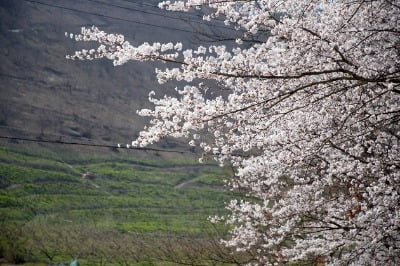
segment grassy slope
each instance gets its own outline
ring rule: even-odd
[[[0,200],[0,216],[3,221],[21,220],[26,221],[45,216],[59,223],[90,224],[107,228],[132,231],[151,232],[160,231],[183,232],[201,232],[201,223],[205,221],[207,216],[221,212],[223,208],[223,203],[229,199],[229,194],[214,186],[222,184],[222,180],[216,180],[216,171],[222,176],[228,174],[212,165],[206,165],[200,166],[193,162],[161,162],[131,158],[95,159],[89,158],[85,161],[71,163],[54,159],[45,155],[41,157],[36,154],[30,154],[25,151],[1,147],[0,152],[0,175],[1,179]],[[92,180],[82,178],[82,173],[92,173],[96,178]],[[185,186],[178,185],[192,179],[196,179]]]
[[[200,165],[193,161],[176,159],[168,161],[161,161],[123,156],[94,157],[88,156],[78,159],[72,154],[61,157],[46,149],[34,152],[21,149],[0,146],[0,225],[8,227],[16,224],[26,228],[33,226],[29,231],[42,232],[36,237],[51,238],[51,232],[60,235],[62,230],[66,231],[77,230],[84,231],[97,230],[97,234],[88,234],[90,238],[94,235],[109,232],[120,232],[116,239],[128,234],[141,234],[142,238],[146,235],[150,238],[155,235],[190,235],[196,238],[204,237],[204,229],[207,225],[207,216],[224,213],[223,205],[231,196],[229,192],[222,190],[222,176],[228,176],[230,171],[219,168],[212,164]],[[42,251],[36,254],[35,260],[49,261]],[[0,236],[0,251],[6,249],[4,243],[5,231]],[[22,247],[33,241],[33,236],[24,236]],[[69,256],[59,249],[55,258],[62,259]],[[83,173],[90,173],[96,177],[92,180],[82,178]],[[44,245],[51,246],[50,242]]]

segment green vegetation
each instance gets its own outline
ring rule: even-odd
[[[199,240],[209,238],[210,226],[207,221],[207,217],[224,213],[223,204],[233,196],[222,189],[223,179],[230,175],[230,170],[218,168],[215,164],[200,165],[194,161],[177,159],[169,161],[162,161],[124,156],[103,157],[99,156],[84,156],[78,157],[73,154],[54,154],[49,150],[30,152],[14,148],[0,147],[0,228],[0,256],[14,262],[26,261],[53,263],[68,260],[75,256],[86,256],[89,264],[98,265],[97,259],[101,258],[109,263],[118,263],[118,259],[124,258],[126,264],[144,263],[149,260],[154,261],[154,256],[148,247],[146,256],[134,259],[134,252],[130,250],[119,256],[113,254],[114,258],[110,260],[112,247],[103,247],[99,242],[109,239],[116,243],[123,243],[123,249],[154,246],[162,250],[163,243],[172,236],[178,239],[173,245],[179,245],[179,255],[186,249],[181,237]],[[91,240],[92,250],[73,247],[72,242],[78,247]],[[141,239],[139,245],[136,238],[139,234]],[[156,259],[167,256],[165,252]],[[218,233],[225,232],[219,228]],[[98,251],[103,248],[109,251]],[[128,244],[135,239],[135,243]]]

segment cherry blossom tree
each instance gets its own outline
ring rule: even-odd
[[[237,47],[229,51],[225,46],[212,46],[183,50],[181,43],[158,43],[133,46],[120,35],[106,33],[96,28],[82,28],[82,33],[70,36],[79,41],[94,41],[100,44],[97,49],[78,51],[67,58],[80,59],[108,58],[117,66],[132,60],[159,60],[167,63],[165,69],[156,69],[156,75],[160,84],[173,80],[187,82],[182,88],[176,88],[178,96],[155,97],[153,91],[148,97],[154,109],[139,110],[139,115],[151,117],[149,125],[132,144],[136,146],[145,146],[158,141],[165,136],[186,137],[190,145],[200,147],[203,152],[200,160],[210,156],[222,163],[230,163],[236,170],[235,176],[228,184],[233,189],[242,189],[247,195],[246,200],[235,199],[226,205],[231,214],[225,217],[213,217],[213,222],[225,222],[231,226],[230,238],[223,240],[224,244],[239,251],[251,251],[255,258],[249,264],[262,265],[280,265],[291,262],[314,262],[332,265],[400,265],[400,22],[400,1],[396,0],[306,0],[187,0],[161,3],[159,7],[174,11],[206,8],[205,20],[225,18],[225,23],[234,25],[245,32],[237,41]],[[246,49],[239,45],[248,37],[264,37],[265,42],[258,42]],[[201,138],[201,134],[208,134],[213,137]]]

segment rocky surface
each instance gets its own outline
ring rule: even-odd
[[[132,44],[139,44],[145,41],[182,41],[186,48],[198,44],[201,36],[197,32],[206,32],[210,29],[203,24],[197,24],[200,18],[195,14],[184,15],[175,13],[167,13],[150,5],[156,5],[157,1],[120,1],[106,2],[85,0],[69,1],[58,1],[2,0],[0,6],[0,135],[5,136],[49,139],[90,141],[110,144],[129,143],[143,126],[145,121],[135,114],[137,109],[148,105],[147,98],[148,92],[155,89],[158,94],[171,93],[174,84],[161,88],[154,79],[154,67],[161,67],[155,63],[130,62],[122,66],[114,67],[110,61],[102,60],[88,62],[68,61],[64,56],[84,47],[92,47],[96,44],[78,43],[64,36],[65,32],[79,33],[81,26],[95,25],[105,31],[123,33]],[[217,35],[228,34],[229,30],[221,28]],[[168,141],[163,146],[178,145],[173,141]]]

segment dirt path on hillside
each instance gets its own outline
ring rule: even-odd
[[[187,180],[178,184],[174,186],[174,189],[180,189],[188,185],[196,182],[196,180],[194,179],[190,179],[192,180]]]

